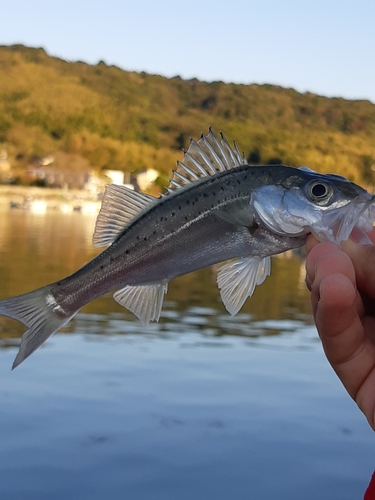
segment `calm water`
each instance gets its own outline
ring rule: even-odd
[[[303,272],[298,258],[274,259],[272,275],[236,317],[230,317],[221,305],[212,269],[190,275],[171,283],[160,323],[144,327],[108,295],[91,303],[60,333],[51,338],[43,347],[16,370],[10,371],[22,327],[5,317],[0,320],[0,499],[129,499],[133,500],[248,499],[361,499],[375,466],[375,439],[363,417],[346,394],[325,360],[310,315],[309,298],[303,284]],[[0,263],[1,297],[22,293],[69,274],[95,255],[90,243],[95,218],[77,213],[62,215],[53,212],[42,215],[4,209],[0,214]]]

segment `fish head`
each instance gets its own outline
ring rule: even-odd
[[[294,173],[275,183],[262,186],[253,192],[251,199],[251,203],[259,223],[272,232],[279,235],[296,236],[311,233],[320,241],[328,241],[338,244],[348,239],[352,231],[355,227],[365,232],[371,232],[375,219],[375,197],[359,186],[351,182],[344,177],[332,174],[320,174],[302,166],[302,169],[295,169]]]

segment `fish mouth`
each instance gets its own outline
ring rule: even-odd
[[[366,233],[370,232],[373,228],[375,220],[375,195],[364,193],[345,205],[323,213],[319,226],[311,228],[313,234],[321,241],[329,241],[339,245],[344,241],[348,240],[354,228],[358,228]]]

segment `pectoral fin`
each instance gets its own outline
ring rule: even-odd
[[[161,284],[138,286],[127,286],[122,289],[115,292],[113,296],[116,301],[133,313],[139,318],[142,323],[146,324],[152,321],[158,321],[159,319],[162,307],[164,295],[167,291],[168,285],[167,283],[159,283]]]
[[[269,256],[262,259],[258,258],[245,258],[232,261],[219,268],[217,279],[218,286],[220,290],[220,294],[225,307],[231,315],[235,315],[240,310],[247,298],[252,295],[256,286],[262,284],[271,271],[271,261]]]
[[[236,200],[225,205],[213,211],[213,214],[217,217],[225,221],[233,224],[239,226],[244,226],[249,227],[253,226],[254,222],[254,218],[252,210],[250,206],[249,200],[245,199],[246,200]]]

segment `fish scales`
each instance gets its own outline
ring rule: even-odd
[[[167,197],[163,198],[147,212],[140,215],[118,238],[110,247],[75,274],[76,280],[72,281],[71,276],[57,284],[58,292],[55,296],[65,310],[74,310],[76,304],[83,303],[88,293],[93,293],[93,299],[123,284],[126,275],[130,285],[137,279],[139,284],[149,283],[150,271],[157,260],[158,266],[156,280],[162,274],[163,279],[170,279],[179,274],[179,270],[173,267],[173,262],[168,251],[173,251],[174,260],[181,260],[181,252],[186,249],[186,242],[192,251],[195,244],[200,246],[201,240],[184,234],[191,232],[194,224],[198,226],[198,231],[205,231],[197,222],[207,217],[215,206],[219,206],[236,195],[229,196],[221,190],[216,179],[206,178],[197,186],[189,186],[181,192],[177,192]],[[222,227],[234,226],[214,218],[212,222],[214,226],[213,236],[220,234]],[[221,184],[231,185],[232,181],[226,179],[228,173],[242,179],[246,178],[246,172],[230,172],[225,172]],[[250,193],[243,190],[244,195],[249,197]],[[178,233],[178,239],[174,238]]]

